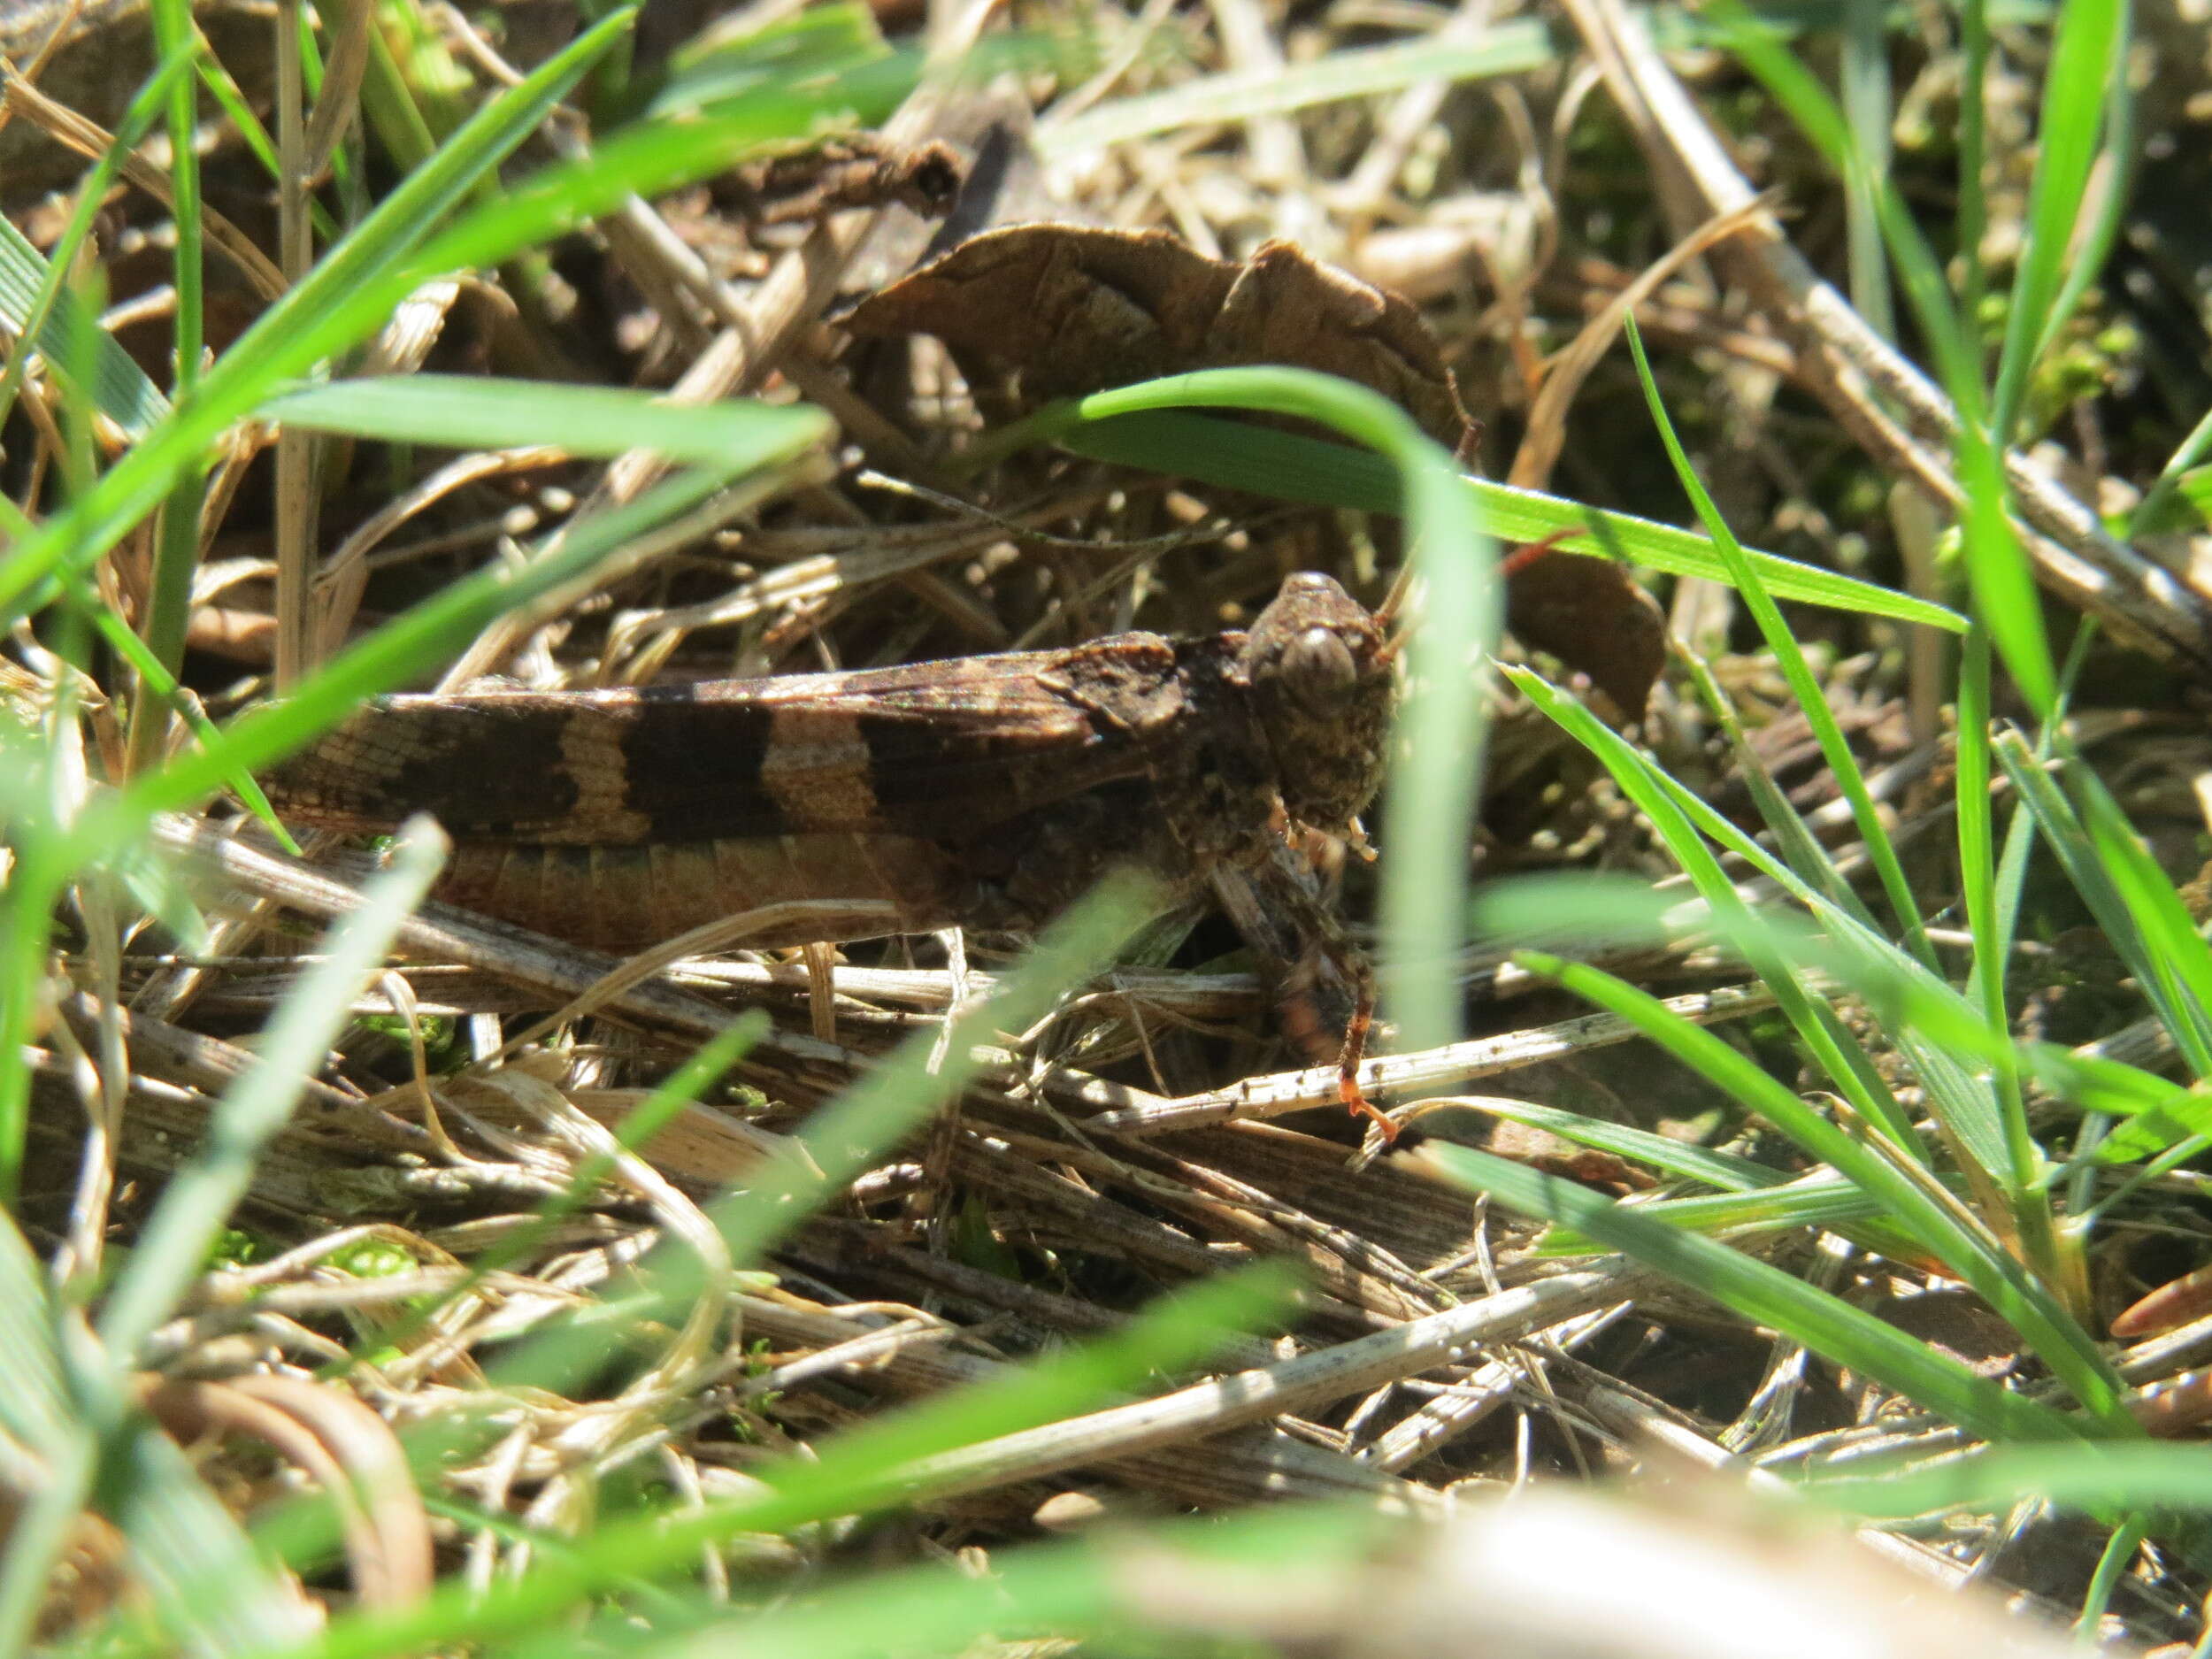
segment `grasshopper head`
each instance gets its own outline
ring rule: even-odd
[[[1256,716],[1273,752],[1283,803],[1294,819],[1313,827],[1342,833],[1379,787],[1394,692],[1391,660],[1381,626],[1341,586],[1325,574],[1302,572],[1290,576],[1252,626],[1240,658]]]

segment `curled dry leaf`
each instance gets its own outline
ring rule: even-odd
[[[1130,232],[1060,224],[1028,224],[985,232],[860,303],[844,320],[849,330],[866,337],[933,334],[951,349],[964,372],[1019,375],[1025,397],[1040,402],[1201,368],[1282,363],[1331,373],[1371,387],[1405,408],[1431,436],[1456,452],[1471,444],[1473,429],[1438,344],[1416,309],[1402,297],[1317,262],[1290,242],[1271,241],[1243,264],[1208,258],[1165,231]]]
[[[1243,263],[1210,259],[1164,231],[1133,232],[1040,222],[984,232],[860,303],[844,319],[847,328],[865,338],[929,334],[945,342],[969,379],[981,385],[1018,376],[1023,399],[1038,403],[1202,368],[1281,364],[1329,373],[1369,387],[1402,406],[1429,435],[1463,459],[1472,452],[1477,434],[1439,344],[1416,307],[1400,296],[1317,261],[1292,242],[1271,240]],[[1586,557],[1541,557],[1514,575],[1508,615],[1517,636],[1589,676],[1631,718],[1640,716],[1664,660],[1663,621],[1655,603],[1619,566]]]

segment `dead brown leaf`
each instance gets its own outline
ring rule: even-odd
[[[1243,264],[1208,258],[1165,231],[1131,232],[1061,224],[1030,224],[985,232],[864,302],[844,319],[851,332],[869,338],[931,334],[950,347],[964,368],[1019,376],[1025,399],[1040,402],[1202,368],[1279,363],[1324,371],[1367,385],[1405,408],[1430,435],[1456,452],[1471,444],[1473,428],[1434,337],[1409,302],[1316,261],[1292,242],[1271,241]]]

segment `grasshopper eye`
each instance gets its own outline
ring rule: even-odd
[[[1326,714],[1356,690],[1360,673],[1351,650],[1333,630],[1316,626],[1306,630],[1286,646],[1280,671],[1283,682],[1296,702],[1316,714]]]

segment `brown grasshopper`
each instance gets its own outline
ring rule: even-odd
[[[1281,965],[1287,935],[1321,951],[1357,988],[1344,1055],[1347,1102],[1384,1122],[1351,1084],[1367,1019],[1366,974],[1301,879],[1287,837],[1301,828],[1347,838],[1379,785],[1394,696],[1393,654],[1380,623],[1327,575],[1294,574],[1248,630],[1176,640],[1138,631],[1071,647],[850,672],[566,694],[512,690],[390,696],[369,705],[267,780],[270,799],[296,825],[373,832],[419,810],[435,816],[457,843],[439,897],[578,943],[618,951],[648,948],[719,917],[803,900],[808,919],[746,938],[762,947],[960,926],[987,932],[1030,932],[1118,865],[1139,865],[1183,897],[1215,887],[1255,895],[1279,923],[1260,955]]]

